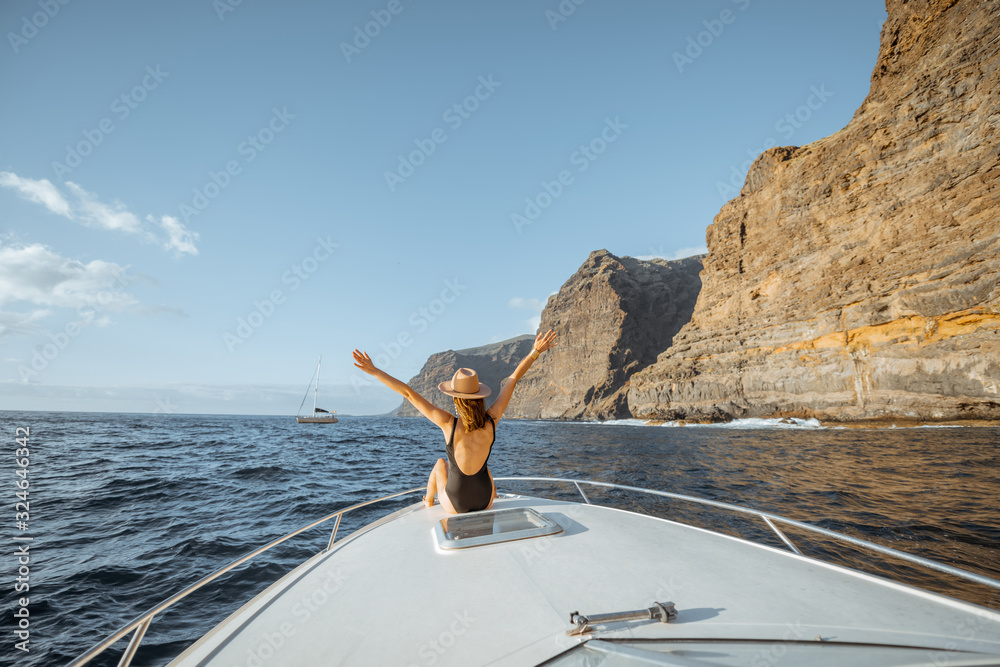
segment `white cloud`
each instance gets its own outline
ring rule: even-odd
[[[509,307],[523,309],[540,312],[544,308],[544,304],[540,299],[530,298],[514,297],[509,300],[508,305]]]
[[[198,234],[188,229],[176,218],[163,215],[158,222],[153,215],[147,215],[144,222],[121,202],[116,200],[109,204],[101,201],[98,196],[86,190],[74,182],[66,182],[66,186],[77,201],[71,204],[55,186],[46,179],[38,180],[22,178],[11,172],[0,172],[0,186],[16,190],[24,198],[43,205],[52,212],[89,227],[138,235],[144,240],[157,242],[165,249],[178,255],[199,253],[195,244],[198,239]]]
[[[0,186],[15,189],[24,198],[33,202],[42,204],[52,212],[72,219],[70,205],[54,185],[46,179],[37,180],[22,178],[11,172],[0,172]]]
[[[186,253],[194,255],[198,253],[195,243],[199,237],[197,233],[186,228],[177,218],[170,216],[162,216],[159,224],[167,234],[168,238],[163,244],[164,248],[168,250],[175,250],[180,254]],[[146,218],[151,222],[155,222],[155,220],[151,215]]]
[[[522,324],[526,327],[528,332],[533,333],[537,332],[540,326],[542,312],[547,302],[534,298],[513,297],[508,302],[508,307],[524,310],[532,311],[534,314],[526,320],[522,320]]]
[[[21,333],[30,334],[39,332],[41,328],[33,324],[51,313],[45,308],[24,313],[20,313],[0,311],[0,338],[13,333]]]
[[[100,202],[94,194],[88,192],[74,182],[67,182],[66,186],[79,198],[73,218],[85,225],[116,231],[122,231],[128,233],[141,233],[142,225],[139,219],[120,202],[116,201],[110,205]]]
[[[143,316],[160,316],[162,315],[186,318],[191,317],[182,308],[178,307],[162,305],[157,306],[137,308],[133,311]]]
[[[664,252],[663,248],[657,249],[651,247],[650,250],[652,254],[640,256],[636,256],[635,259],[643,260],[647,261],[653,259],[676,260],[708,253],[708,247],[704,245],[701,246],[680,248],[671,252]]]
[[[0,303],[24,302],[37,307],[26,312],[0,311],[0,338],[13,334],[38,334],[47,329],[35,323],[52,314],[48,307],[73,308],[78,311],[66,325],[106,327],[113,323],[107,312],[118,312],[135,305],[138,300],[124,289],[136,279],[125,275],[125,268],[110,262],[94,260],[86,264],[62,256],[39,244],[24,246],[0,245]]]
[[[118,310],[137,302],[134,297],[122,289],[130,282],[124,275],[124,268],[116,264],[95,259],[87,264],[58,255],[40,244],[34,244],[24,247],[0,246],[0,303],[23,301],[42,306],[79,308],[99,306],[103,309]]]

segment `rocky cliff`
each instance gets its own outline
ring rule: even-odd
[[[653,362],[669,346],[673,337],[690,318],[700,287],[701,257],[696,257],[675,261],[644,261],[628,257],[617,257],[604,249],[592,253],[579,269],[548,302],[541,316],[540,331],[555,330],[560,336],[559,344],[542,355],[519,384],[508,408],[507,416],[530,418],[603,419],[629,416],[626,397],[630,376]]]
[[[725,205],[708,230],[702,290],[691,320],[656,363],[633,375],[627,403],[635,417],[716,419],[787,414],[836,420],[1000,418],[1000,80],[1000,3],[996,0],[890,0],[869,94],[844,130],[806,146],[773,148],[755,160],[739,196]]]
[[[438,407],[455,414],[453,399],[439,390],[437,385],[451,379],[458,368],[470,368],[475,369],[481,382],[490,387],[493,394],[485,400],[488,406],[500,389],[500,381],[511,374],[522,359],[531,351],[536,335],[524,335],[504,341],[479,347],[460,350],[450,350],[431,355],[417,376],[411,379],[408,384],[426,399]],[[418,411],[406,400],[393,414],[397,416],[409,417],[420,416]]]

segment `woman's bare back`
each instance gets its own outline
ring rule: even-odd
[[[455,425],[454,441],[453,439],[455,461],[462,472],[468,475],[473,475],[479,471],[488,458],[492,444],[494,440],[493,425],[488,420],[484,427],[471,432],[466,430],[463,422],[459,419]],[[450,433],[446,431],[445,438],[447,439]]]

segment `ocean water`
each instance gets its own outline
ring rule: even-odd
[[[289,417],[0,412],[6,454],[0,476],[6,516],[0,515],[3,541],[2,664],[33,666],[63,665],[127,622],[211,572],[271,540],[354,503],[425,484],[430,468],[445,449],[441,431],[425,420],[346,416],[336,425],[298,425]],[[489,463],[494,476],[537,476],[588,479],[670,491],[744,505],[812,523],[1000,579],[1000,428],[824,429],[815,423],[746,422],[722,427],[656,427],[629,420],[603,423],[503,421]],[[325,546],[332,524],[306,532],[206,586],[157,618],[144,639],[134,665],[162,665],[267,585]],[[847,547],[790,532],[801,550],[981,605],[1000,609],[1000,591],[864,554]],[[588,488],[592,500],[781,545],[758,520],[634,493]],[[28,428],[29,517],[23,531],[17,522],[17,428]],[[419,493],[347,514],[339,531],[342,536],[378,517],[419,500]],[[499,490],[578,500],[572,486],[501,482]],[[29,653],[15,650],[14,617],[19,597],[29,596]],[[17,548],[29,544],[29,592],[15,593],[11,586],[18,576]],[[125,645],[123,640],[91,664],[114,665]]]

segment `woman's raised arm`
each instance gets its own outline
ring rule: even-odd
[[[406,399],[424,416],[440,428],[444,429],[452,423],[453,418],[451,414],[434,406],[408,385],[381,370],[376,368],[368,354],[355,349],[353,353],[355,361],[354,365],[366,373],[375,377],[388,387],[400,394]]]
[[[487,411],[495,420],[499,420],[505,411],[517,383],[525,374],[541,353],[557,344],[557,334],[551,329],[544,334],[538,334],[531,353],[522,360],[508,380],[501,388],[495,400]]]

